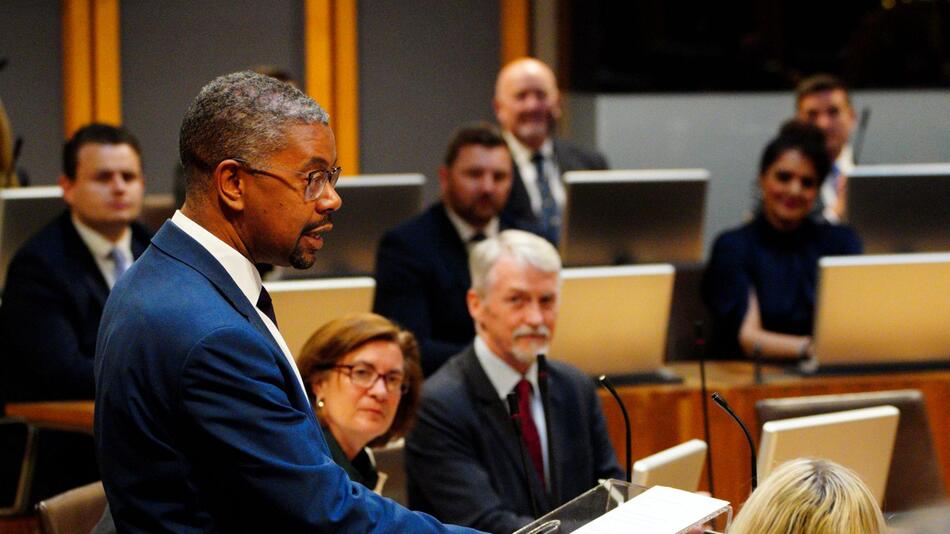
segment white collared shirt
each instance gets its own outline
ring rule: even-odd
[[[126,265],[130,265],[135,260],[131,248],[131,229],[127,227],[118,241],[114,243],[95,230],[81,222],[73,213],[71,219],[74,226],[81,239],[89,250],[93,257],[107,285],[111,289],[116,281],[115,270],[117,265],[111,255],[113,248],[118,248],[119,252],[126,257]]]
[[[841,222],[837,214],[833,208],[838,202],[838,195],[837,186],[832,179],[835,172],[833,169],[825,179],[820,191],[821,198],[824,206],[823,216],[830,222],[836,224]],[[839,175],[847,176],[851,174],[855,166],[853,155],[853,150],[850,144],[846,144],[842,149],[838,157],[833,163],[836,168]]]
[[[474,343],[474,349],[477,360],[498,394],[500,399],[506,403],[507,395],[512,392],[518,383],[523,378],[527,379],[532,386],[531,407],[531,414],[539,435],[544,465],[546,483],[550,482],[550,474],[546,422],[537,379],[537,363],[533,363],[524,376],[519,373],[506,363],[491,350],[481,337],[476,336]]]
[[[180,210],[176,211],[171,221],[210,253],[222,266],[248,300],[268,329],[272,336],[277,342],[305,393],[306,389],[292,354],[277,327],[256,305],[262,289],[262,283],[259,273],[253,263],[235,249],[183,214]]]
[[[472,239],[479,231],[479,230],[465,221],[450,208],[447,204],[443,204],[447,216],[460,237],[466,248],[466,251],[470,253],[475,244]],[[498,236],[500,229],[500,223],[497,215],[488,222],[484,228],[480,230],[482,234],[487,238],[492,238]]]
[[[526,147],[510,132],[504,131],[503,135],[508,145],[513,159],[518,168],[521,178],[529,197],[533,213],[538,216],[541,211],[542,201],[537,184],[537,174],[535,166],[532,161],[533,151]],[[565,186],[560,178],[560,169],[554,158],[553,141],[548,137],[539,150],[544,159],[543,165],[551,191],[559,211],[563,211],[566,200]]]

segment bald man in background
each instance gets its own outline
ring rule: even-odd
[[[561,180],[561,173],[576,170],[602,170],[608,168],[604,155],[587,150],[554,136],[555,125],[561,114],[560,95],[554,73],[545,63],[533,58],[523,58],[511,62],[501,69],[497,79],[493,105],[496,116],[513,158],[513,181],[511,193],[502,215],[519,222],[521,227],[536,227],[539,234],[556,244],[558,240],[566,197],[565,188]]]

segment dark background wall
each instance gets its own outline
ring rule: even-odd
[[[14,135],[23,137],[24,143],[18,167],[27,170],[33,185],[47,185],[55,183],[60,171],[61,149],[63,137],[63,127],[60,4],[58,0],[2,0],[0,4],[0,57],[8,60],[7,67],[0,72],[0,95],[12,125]]]
[[[498,1],[461,0],[448,2],[440,0],[423,0],[408,2],[391,2],[364,0],[359,3],[360,127],[361,171],[365,173],[398,172],[420,172],[427,175],[427,198],[435,198],[438,189],[436,172],[453,129],[465,122],[476,120],[493,120],[491,101],[494,90],[494,76],[500,65]]]
[[[175,166],[178,161],[178,131],[184,110],[203,85],[219,75],[263,64],[272,64],[288,70],[300,80],[303,74],[303,31],[301,2],[294,0],[270,0],[263,2],[248,0],[222,2],[217,0],[164,0],[160,2],[121,1],[121,52],[122,104],[124,123],[139,137],[143,147],[149,192],[171,193]]]

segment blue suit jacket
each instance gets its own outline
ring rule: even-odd
[[[96,402],[95,427],[101,474],[119,532],[439,532],[447,530],[430,516],[410,512],[350,481],[343,470],[333,463],[310,404],[291,367],[254,308],[220,264],[205,249],[172,223],[168,221],[154,238],[152,246],[115,287],[105,307],[96,353]]]
[[[453,355],[461,351],[475,336],[474,326],[466,305],[466,294],[471,285],[466,247],[446,214],[444,204],[439,201],[419,215],[387,233],[378,246],[375,272],[376,286],[373,311],[395,321],[413,333],[419,342],[424,375],[429,376]],[[500,230],[515,227],[503,218],[500,222]]]
[[[69,211],[65,211],[23,245],[11,262],[0,309],[0,339],[3,391],[7,401],[61,400],[66,399],[92,399],[94,395],[93,363],[97,331],[109,288],[91,253],[75,229]],[[139,257],[148,245],[150,234],[144,226],[133,222],[131,247],[134,257]]]
[[[478,361],[473,348],[469,347],[446,364],[424,383],[420,415],[406,442],[406,461],[410,506],[447,521],[498,533],[509,533],[532,521],[532,508],[527,486],[532,485],[542,515],[595,486],[600,478],[624,478],[607,433],[607,427],[593,381],[578,370],[561,362],[549,361],[549,470],[556,493],[547,493],[534,469],[526,474],[521,460],[519,442],[505,406]]]

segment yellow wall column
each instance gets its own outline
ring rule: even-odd
[[[121,100],[119,10],[118,0],[62,0],[64,129],[67,138],[84,124],[94,121],[121,124]]]
[[[531,17],[530,0],[500,0],[501,65],[504,65],[511,61],[531,54]]]

